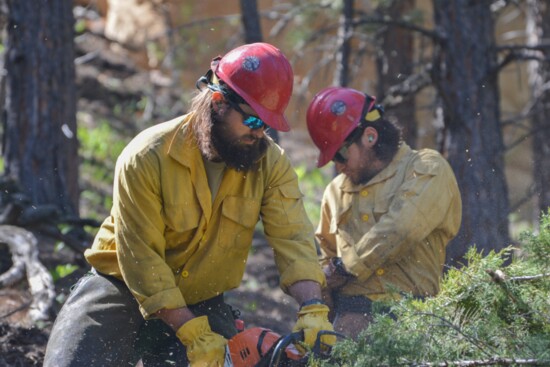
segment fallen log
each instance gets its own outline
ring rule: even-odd
[[[55,298],[55,290],[52,276],[38,258],[38,242],[35,236],[29,231],[22,228],[10,225],[0,225],[0,243],[7,244],[11,254],[13,264],[9,270],[0,275],[0,287],[8,287],[26,278],[29,287],[29,291],[32,297],[32,301],[29,307],[29,317],[34,321],[47,320],[51,317],[49,314]]]

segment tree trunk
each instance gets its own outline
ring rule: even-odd
[[[351,49],[351,37],[353,33],[353,26],[352,26],[354,10],[354,0],[344,0],[343,5],[342,12],[340,16],[339,23],[337,41],[337,50],[335,66],[335,71],[333,83],[334,86],[340,86],[347,87],[349,83],[349,68]]]
[[[461,262],[463,256],[469,246],[476,245],[478,249],[491,250],[499,250],[510,244],[508,225],[508,191],[504,171],[504,147],[500,122],[497,62],[495,51],[494,25],[489,2],[464,0],[434,0],[435,25],[446,38],[445,43],[435,51],[434,69],[434,82],[444,104],[446,136],[446,146],[449,160],[458,180],[463,202],[462,226],[458,236],[449,246],[447,256],[448,263],[455,265]]]
[[[258,14],[257,0],[240,0],[241,13],[241,17],[244,30],[245,43],[263,42],[263,38],[259,13]],[[279,142],[279,138],[278,131],[274,129],[269,129],[267,133],[275,142]]]
[[[249,43],[262,42],[263,38],[258,10],[257,7],[257,0],[240,0],[241,12],[241,17],[244,29],[244,33],[245,43]]]
[[[550,95],[550,91],[547,85],[550,81],[550,52],[547,48],[539,52],[539,56],[547,61],[534,63],[531,73],[530,78],[533,96],[535,102],[532,123],[534,132],[533,139],[533,148],[534,170],[533,175],[538,209],[539,213],[546,213],[550,206]],[[528,0],[531,25],[533,29],[529,30],[531,44],[538,44],[550,39],[550,0]]]
[[[408,77],[413,74],[414,56],[414,40],[413,33],[409,30],[399,27],[388,27],[382,30],[379,36],[380,42],[379,51],[376,60],[378,80],[377,81],[377,95],[380,101],[384,99],[385,94],[390,87],[398,84]],[[400,103],[394,110],[386,111],[388,116],[393,115],[403,128],[403,139],[412,147],[416,147],[417,130],[415,117],[415,103],[414,94]],[[390,16],[390,19],[400,19],[415,8],[415,0],[401,0],[403,1],[391,2],[389,9],[384,9],[384,13]]]
[[[22,190],[30,199],[34,205],[53,204],[64,214],[78,215],[78,145],[76,133],[76,108],[73,34],[74,20],[72,12],[72,2],[64,0],[7,0],[8,10],[8,37],[6,59],[6,111],[4,148],[5,174],[19,182]]]

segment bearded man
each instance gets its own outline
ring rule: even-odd
[[[431,149],[413,150],[402,140],[400,127],[384,117],[384,110],[375,98],[355,89],[343,87],[329,87],[322,90],[312,99],[307,112],[308,131],[319,152],[318,167],[322,167],[332,160],[339,174],[326,186],[321,205],[321,217],[316,234],[321,250],[320,261],[326,274],[327,286],[323,292],[324,301],[331,306],[335,330],[355,339],[369,326],[373,316],[373,302],[392,301],[406,295],[421,299],[436,295],[439,291],[446,254],[446,247],[459,231],[462,213],[461,197],[453,169],[441,154]]]
[[[274,252],[282,289],[293,297],[301,306],[294,331],[304,330],[305,343],[312,344],[317,330],[333,330],[327,316],[330,309],[322,303],[321,286],[325,284],[324,274],[317,260],[312,227],[305,213],[296,175],[282,149],[266,135],[266,127],[288,132],[289,126],[283,114],[292,93],[293,74],[288,60],[277,48],[264,42],[239,47],[213,60],[210,70],[196,82],[200,92],[194,97],[188,114],[145,130],[131,141],[117,160],[111,213],[100,229],[91,248],[84,253],[93,270],[79,281],[58,315],[47,346],[44,366],[129,366],[141,359],[144,365],[223,366],[227,339],[237,334],[233,309],[224,302],[224,292],[238,287],[242,279],[256,224],[261,218],[266,237]]]

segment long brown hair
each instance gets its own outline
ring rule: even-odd
[[[212,99],[212,91],[207,88],[203,88],[191,101],[190,112],[194,113],[193,122],[191,126],[193,132],[200,150],[204,157],[209,160],[214,160],[219,158],[218,152],[216,150],[213,146],[211,140],[211,133],[214,122],[212,116],[214,112],[211,105]]]

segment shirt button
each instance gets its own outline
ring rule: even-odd
[[[183,278],[187,278],[189,276],[189,272],[185,270],[183,271],[182,271],[181,275]]]
[[[381,276],[385,274],[385,270],[381,268],[380,268],[376,270],[376,274],[377,276]]]
[[[367,214],[363,214],[362,216],[362,220],[366,222],[367,221],[369,220],[369,215]]]
[[[364,197],[368,196],[368,190],[362,190],[360,194],[363,198]]]

